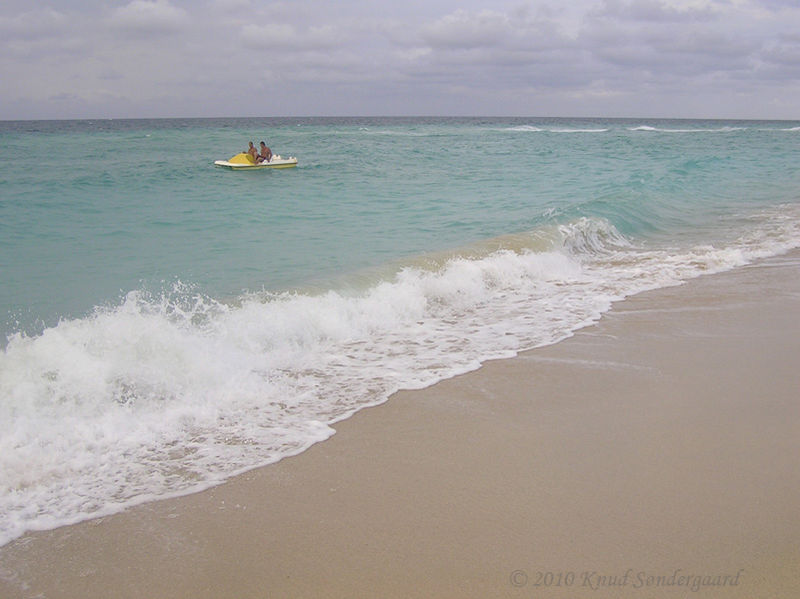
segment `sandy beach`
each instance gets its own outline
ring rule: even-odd
[[[338,434],[298,456],[250,472],[204,493],[146,504],[111,517],[24,536],[0,549],[0,598],[100,598],[439,597],[636,598],[664,597],[787,598],[800,596],[800,252],[734,271],[695,279],[681,286],[644,293],[619,303],[600,322],[555,345],[485,364],[481,369],[420,391],[404,392],[335,426]]]

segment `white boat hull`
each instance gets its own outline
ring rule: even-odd
[[[268,162],[264,162],[252,164],[252,163],[231,162],[226,160],[218,160],[214,162],[215,165],[233,170],[247,170],[270,169],[292,168],[297,166],[298,162],[296,157],[283,158],[280,156],[275,156]]]

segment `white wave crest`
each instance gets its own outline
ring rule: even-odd
[[[666,128],[641,125],[643,126],[631,127],[628,128],[629,131],[675,133],[725,133],[746,130],[746,127],[741,127],[725,126],[717,128]]]
[[[597,128],[593,129],[581,128],[554,128],[549,130],[550,132],[555,133],[604,133],[610,130],[607,128]]]
[[[545,128],[529,125],[522,125],[508,128],[507,131],[522,132],[536,132],[559,133],[603,133],[609,131],[609,128],[549,128]]]
[[[518,126],[511,127],[507,129],[508,131],[523,132],[541,132],[545,130],[535,126],[529,125],[522,125]]]
[[[195,491],[215,484],[236,473],[292,455],[333,434],[330,425],[364,407],[381,403],[398,389],[419,388],[478,367],[483,361],[558,341],[598,319],[615,301],[631,294],[732,267],[800,245],[800,219],[795,210],[755,215],[748,233],[726,247],[701,246],[680,250],[638,248],[603,219],[585,218],[532,233],[529,248],[515,236],[513,247],[467,257],[454,256],[429,268],[410,266],[360,292],[330,290],[321,294],[252,294],[226,305],[180,286],[159,297],[132,291],[118,307],[97,310],[91,317],[63,322],[36,337],[15,335],[0,356],[0,545],[28,530],[47,528],[113,512],[144,500]],[[550,239],[550,249],[542,250],[542,239]]]

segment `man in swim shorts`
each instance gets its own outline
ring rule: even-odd
[[[254,161],[257,161],[258,156],[258,152],[254,145],[254,141],[250,141],[249,143],[249,147],[247,151],[247,155],[248,154],[252,157]]]
[[[261,150],[257,159],[258,163],[266,162],[270,161],[272,157],[272,153],[270,148],[266,146],[265,142],[261,140],[260,145]]]

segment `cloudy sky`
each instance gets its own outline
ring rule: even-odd
[[[0,119],[208,116],[387,115],[586,116],[764,118],[800,119],[800,0],[285,0],[126,0],[118,1],[72,0],[56,1],[2,0],[0,10]]]

